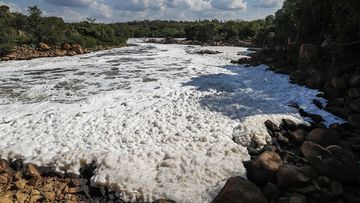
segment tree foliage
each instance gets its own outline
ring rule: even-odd
[[[325,39],[330,39],[338,43],[343,44],[349,43],[360,40],[360,15],[359,11],[360,7],[360,1],[356,0],[334,0],[330,1],[316,0],[309,0],[305,1],[299,0],[286,0],[280,10],[276,12],[275,21],[277,38],[281,42],[292,41],[298,44],[305,43],[314,43],[321,44]]]
[[[95,23],[95,19],[88,19],[85,21],[78,23],[66,23],[62,18],[56,17],[42,17],[42,11],[36,6],[28,7],[28,15],[14,12],[10,12],[9,7],[5,6],[0,6],[0,55],[3,55],[11,51],[14,46],[19,45],[24,45],[35,46],[41,42],[54,46],[59,46],[64,43],[78,43],[87,48],[94,48],[99,45],[103,46],[112,45],[121,45],[125,43],[129,35],[129,31],[123,25],[115,24],[109,24]]]

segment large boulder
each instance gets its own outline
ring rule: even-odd
[[[302,44],[300,48],[299,59],[300,62],[303,63],[310,63],[315,61],[318,59],[319,59],[320,54],[320,50],[319,46],[312,44],[306,43],[308,44]]]
[[[336,76],[333,78],[332,78],[331,82],[333,86],[337,89],[342,90],[347,88],[348,86],[349,76],[347,75],[342,75],[344,76],[339,77],[341,76]]]
[[[313,71],[310,76],[306,81],[306,85],[311,88],[318,89],[323,87],[325,83],[327,78],[326,77],[323,72],[319,71]]]
[[[340,93],[338,89],[337,90],[329,80],[328,82],[326,82],[323,88],[323,91],[326,97],[332,99],[336,98],[339,94]]]
[[[290,133],[284,135],[287,136],[290,140],[290,141],[294,142],[298,144],[302,144],[304,142],[306,135],[307,137],[307,132],[305,130],[301,129],[298,129]]]
[[[305,85],[305,83],[307,79],[309,76],[309,74],[305,72],[300,70],[295,70],[297,71],[292,72],[289,77],[291,78],[289,79],[295,83],[302,85]]]
[[[310,132],[306,138],[306,140],[316,143],[324,147],[329,147],[327,146],[339,144],[342,140],[342,138],[337,131],[333,130],[326,129],[322,128],[316,128]]]
[[[281,165],[282,165],[282,161],[279,155],[276,153],[272,151],[265,151],[258,156],[256,160],[247,162],[244,162],[244,165],[247,170],[247,175],[248,179],[258,185],[264,185],[268,182],[275,182],[276,178],[276,173]]]
[[[347,118],[351,113],[351,109],[347,106],[343,105],[340,105],[336,106],[327,106],[326,109],[327,111],[332,113],[333,114],[342,118]]]
[[[284,164],[279,169],[277,173],[277,183],[279,188],[282,189],[290,188],[295,187],[299,187],[303,186],[308,185],[311,180],[312,179],[308,177],[302,172],[301,168],[292,165]]]
[[[360,97],[360,88],[352,88],[348,91],[348,95],[353,98],[356,98]]]
[[[267,201],[259,188],[251,182],[242,177],[231,177],[227,182],[218,195],[214,200],[213,203],[267,203]]]
[[[357,112],[360,112],[360,98],[355,100],[354,99],[351,103],[350,101],[349,107],[353,110]]]
[[[326,148],[314,143],[307,141],[301,146],[301,150],[304,156],[319,174],[325,176],[329,177],[338,181],[345,184],[360,183],[360,165],[358,161],[356,156],[351,152],[336,145],[330,146]]]
[[[353,75],[350,79],[349,84],[351,85],[349,86],[356,87],[360,87],[360,75]]]

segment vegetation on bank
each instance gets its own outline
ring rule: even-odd
[[[357,53],[360,43],[360,2],[357,0],[349,0],[345,1],[341,0],[326,1],[318,0],[310,0],[306,1],[298,0],[285,0],[282,8],[276,12],[275,18],[276,38],[279,40],[276,42],[284,46],[290,42],[299,46],[304,43],[310,43],[320,45],[329,49],[331,49],[349,56]]]
[[[79,44],[87,48],[95,48],[98,46],[114,46],[123,45],[126,41],[129,35],[126,29],[124,29],[122,25],[116,24],[109,24],[95,23],[95,20],[91,19],[77,23],[65,23],[63,19],[58,17],[43,17],[42,12],[37,6],[29,7],[28,10],[28,15],[10,11],[8,6],[0,6],[0,55],[3,55],[11,51],[14,46],[21,45],[27,45],[31,47],[35,47],[40,43],[45,43],[51,46],[59,46],[65,43],[74,44]]]
[[[300,0],[285,0],[282,8],[274,14],[262,19],[250,21],[229,21],[207,20],[190,22],[186,21],[138,21],[123,23],[115,23],[109,24],[97,23],[92,19],[76,23],[67,23],[60,17],[43,17],[40,9],[35,6],[28,8],[28,15],[9,11],[9,7],[0,5],[0,56],[9,51],[16,45],[24,45],[35,46],[41,42],[54,46],[58,46],[64,43],[79,44],[86,48],[94,48],[98,46],[114,46],[124,44],[129,37],[151,37],[174,38],[185,38],[203,43],[210,42],[229,42],[243,40],[250,40],[254,43],[280,45],[285,48],[287,44],[299,45],[303,43],[326,44],[341,51],[352,53],[355,48],[359,48],[360,34],[360,3],[355,0],[344,1],[340,0],[329,1],[311,0],[304,2]]]
[[[27,15],[20,13],[10,11],[9,6],[0,6],[0,44],[0,56],[10,52],[14,46],[25,45],[31,47],[35,47],[40,43],[45,43],[53,47],[60,46],[65,43],[74,44],[79,44],[86,48],[95,48],[99,46],[115,46],[124,44],[129,37],[140,37],[185,38],[201,42],[220,41],[243,40],[253,40],[257,42],[270,42],[274,34],[274,16],[270,16],[265,19],[250,21],[233,21],[221,22],[217,20],[208,20],[191,22],[185,21],[162,21],[158,20],[152,21],[138,21],[123,23],[110,23],[112,24],[97,23],[92,19],[76,23],[66,23],[61,17],[46,17],[42,16],[42,12],[37,6],[29,7]]]

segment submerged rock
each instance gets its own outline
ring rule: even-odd
[[[203,55],[208,54],[212,55],[222,53],[222,52],[211,50],[200,50],[202,51],[198,51],[195,53]]]

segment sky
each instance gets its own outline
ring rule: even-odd
[[[272,14],[282,6],[284,0],[0,0],[0,5],[4,4],[10,6],[11,10],[14,11],[25,13],[28,6],[37,5],[43,11],[43,15],[48,16],[58,16],[63,18],[68,22],[73,22],[85,20],[87,18],[94,18],[99,22],[104,22],[108,23],[115,22],[122,22],[138,20],[199,20],[208,19],[231,20],[252,20],[262,18],[268,15]]]

